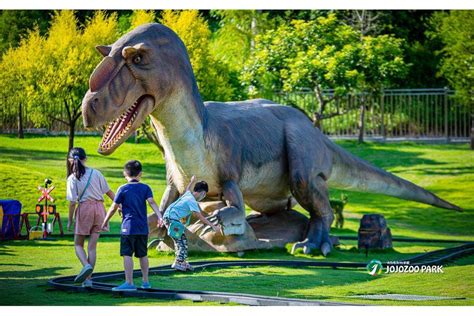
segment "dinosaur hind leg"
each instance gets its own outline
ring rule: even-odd
[[[304,240],[295,244],[293,249],[302,248],[305,253],[309,253],[314,249],[319,249],[325,256],[332,250],[332,243],[329,236],[330,227],[334,218],[334,213],[331,208],[326,180],[332,166],[332,158],[327,149],[323,141],[323,136],[318,129],[312,128],[306,128],[292,124],[288,124],[285,131],[288,160],[288,165],[290,188],[292,195],[303,208],[309,212],[310,217],[305,238]]]
[[[332,243],[329,234],[331,225],[334,218],[333,212],[330,207],[328,191],[326,183],[323,178],[318,175],[310,179],[305,180],[301,179],[296,179],[292,185],[292,190],[295,197],[302,207],[306,209],[310,214],[310,218],[306,233],[306,237],[303,241],[295,243],[293,247],[292,252],[299,248],[303,248],[304,253],[309,253],[315,249],[319,249],[325,257],[331,251],[332,247]]]

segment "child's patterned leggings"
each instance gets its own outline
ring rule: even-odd
[[[172,239],[174,240],[175,248],[176,261],[181,262],[183,262],[187,260],[188,256],[188,248],[187,239],[184,233],[183,233],[181,237],[179,239],[173,238]]]

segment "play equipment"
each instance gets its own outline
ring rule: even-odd
[[[41,239],[43,238],[43,232],[39,226],[35,226],[28,230],[28,240],[32,240]]]
[[[18,239],[20,235],[22,225],[20,224],[21,212],[22,205],[19,201],[10,199],[12,200],[0,200],[0,239],[4,240],[7,239]]]
[[[56,210],[56,204],[48,204],[48,201],[52,203],[54,202],[54,198],[49,194],[55,189],[54,185],[47,187],[52,184],[52,180],[48,179],[44,179],[45,187],[38,186],[38,190],[41,192],[41,196],[38,198],[37,202],[39,203],[44,200],[44,204],[36,204],[35,210],[38,217],[36,226],[41,228],[43,235],[43,239],[46,239],[48,235],[52,233],[56,222],[58,223],[60,231],[60,235],[63,236],[64,235],[63,228],[61,220],[60,215]],[[51,222],[48,222],[48,215],[55,216]]]
[[[50,193],[54,190],[54,186],[47,187],[53,183],[51,179],[44,179],[45,187],[37,186],[42,195],[38,199],[35,208],[35,212],[27,212],[21,213],[22,204],[16,200],[0,200],[0,239],[45,239],[52,234],[55,225],[57,222],[59,226],[60,236],[64,235],[63,227],[60,216],[56,209],[56,205],[52,204],[54,200]],[[30,215],[37,215],[36,226],[31,226],[29,218]],[[22,235],[23,226],[25,227],[26,235]],[[53,216],[52,221],[47,220],[49,216]],[[43,205],[39,203],[43,201]]]
[[[360,223],[360,227],[358,233],[358,249],[364,249],[367,251],[370,249],[381,249],[392,248],[392,237],[391,232],[387,225],[386,221],[383,215],[377,214],[367,214],[362,217]]]
[[[196,302],[207,301],[223,303],[235,303],[247,305],[285,305],[289,306],[304,305],[350,305],[352,304],[329,301],[321,301],[306,299],[296,299],[256,295],[241,293],[235,293],[208,291],[161,289],[139,289],[133,292],[112,292],[112,288],[118,285],[110,282],[123,278],[123,271],[96,273],[92,275],[93,284],[91,288],[85,288],[73,282],[75,276],[58,277],[48,281],[49,285],[61,290],[80,292],[99,292],[130,297],[142,297],[173,300],[191,300]],[[366,269],[367,262],[338,262],[298,260],[226,260],[224,261],[204,261],[192,262],[195,273],[213,268],[268,266],[293,267],[311,267],[340,269],[344,271],[350,269]],[[404,258],[402,262],[409,262],[409,266],[438,265],[463,257],[474,254],[474,243],[456,240],[433,240],[406,238],[393,238],[394,241],[407,242],[434,242],[465,243],[455,247],[432,251],[409,258]],[[169,265],[163,265],[149,270],[150,275],[170,275],[177,272]],[[134,277],[140,276],[141,270],[134,270]],[[342,236],[338,238],[353,240],[355,238]],[[390,265],[402,265],[406,263],[394,263]],[[382,264],[386,266],[387,262]]]

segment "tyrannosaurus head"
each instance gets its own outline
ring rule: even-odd
[[[90,78],[89,89],[82,102],[83,119],[85,127],[99,127],[107,124],[98,152],[106,155],[110,154],[132,134],[144,121],[148,115],[166,105],[168,99],[173,97],[185,85],[189,85],[190,80],[195,80],[184,44],[172,30],[160,24],[153,23],[140,26],[122,37],[113,44],[108,46],[97,46],[97,50],[104,56],[103,60],[98,64]]]

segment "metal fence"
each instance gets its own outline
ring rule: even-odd
[[[393,138],[444,138],[448,140],[453,139],[468,138],[470,134],[472,121],[471,114],[472,109],[459,103],[454,96],[454,91],[446,89],[385,89],[378,95],[357,94],[349,95],[329,104],[325,113],[332,113],[337,112],[343,114],[322,120],[321,128],[326,135],[337,137],[354,137],[358,135],[359,127],[360,103],[363,96],[366,101],[366,110],[364,124],[365,131],[364,135],[370,137]],[[318,108],[318,103],[314,93],[310,91],[289,92],[280,92],[267,96],[278,103],[296,106],[310,114]],[[333,91],[329,90],[323,92],[328,97],[332,96]]]
[[[50,119],[52,118],[45,119],[43,123],[37,124],[34,123],[33,116],[34,116],[39,114],[31,111],[25,106],[21,107],[22,121],[23,128],[25,132],[40,133],[66,133],[70,130],[68,126],[59,120],[67,121],[67,114],[63,105],[59,103],[57,104],[38,104],[39,109],[35,112],[41,112],[50,114],[60,120]],[[16,133],[18,130],[20,106],[19,104],[13,105],[5,99],[0,99],[0,133]],[[81,132],[85,131],[81,119],[78,119],[76,126],[76,131]]]
[[[452,139],[469,137],[472,123],[471,114],[472,109],[458,103],[454,96],[454,91],[446,89],[387,89],[378,95],[364,95],[366,102],[365,125],[365,137],[395,138],[439,138]],[[361,94],[354,94],[330,103],[327,108],[327,114],[338,111],[344,114],[321,121],[321,128],[325,134],[335,137],[354,137],[358,135]],[[319,106],[313,91],[300,91],[298,92],[276,92],[264,96],[278,103],[296,106],[310,114]],[[18,127],[18,110],[0,101],[0,132],[16,132]],[[23,107],[23,126],[26,131],[59,132],[65,132],[69,129],[65,124],[52,120],[41,126],[35,126],[32,122],[29,111]],[[76,130],[80,133],[85,130],[80,119]],[[60,104],[57,108],[44,110],[53,110],[65,117],[65,113],[61,112]],[[334,91],[328,90],[324,92],[326,96],[331,96]]]

